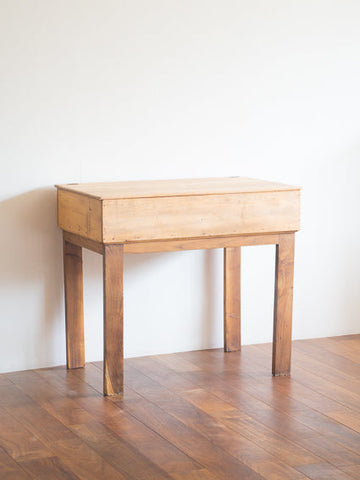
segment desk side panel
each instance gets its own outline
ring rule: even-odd
[[[221,236],[296,231],[300,228],[300,190],[292,191],[251,193],[169,197],[108,200],[103,200],[103,242],[108,243],[120,243],[136,241],[181,238]]]
[[[101,200],[100,200],[72,192],[59,189],[58,192],[58,226],[68,232],[76,234],[86,238],[100,242],[102,241],[102,221],[101,217],[102,213],[102,209]]]

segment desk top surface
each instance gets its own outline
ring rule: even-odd
[[[173,179],[169,180],[127,181],[118,182],[86,183],[56,185],[57,189],[65,190],[103,200],[110,200],[130,198],[162,197],[226,194],[287,191],[300,190],[300,187],[244,177],[226,177],[222,178]]]

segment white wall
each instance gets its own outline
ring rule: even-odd
[[[359,183],[360,179],[360,3],[356,0],[249,1],[241,0],[0,0],[0,371],[10,371],[65,363],[61,236],[56,226],[56,198],[53,183],[242,175],[302,185],[302,230],[297,236],[294,311],[294,338],[360,333]],[[222,254],[221,250],[127,256],[125,264],[125,356],[152,354],[222,346]],[[243,330],[245,343],[271,341],[274,247],[250,247],[243,250]],[[84,253],[87,361],[102,358],[101,257],[88,252]]]

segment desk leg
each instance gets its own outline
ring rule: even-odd
[[[241,350],[241,310],[240,287],[240,280],[241,250],[239,246],[234,248],[225,248],[224,251],[224,350],[227,352]]]
[[[83,292],[82,252],[82,248],[69,242],[64,239],[63,244],[64,270],[65,302],[66,328],[67,369],[84,367],[85,363],[84,334]]]
[[[294,260],[294,245],[295,233],[281,234],[279,243],[276,247],[276,262],[275,285],[274,325],[273,340],[273,357],[272,372],[274,376],[290,375],[291,353],[292,308],[293,304],[293,282]]]
[[[103,263],[104,303],[104,395],[113,395],[123,392],[123,245],[119,244],[113,245],[109,244],[104,246]]]

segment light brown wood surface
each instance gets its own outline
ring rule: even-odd
[[[277,244],[279,240],[279,234],[270,234],[262,235],[249,235],[218,237],[193,238],[177,240],[177,239],[161,241],[162,240],[142,242],[130,242],[124,244],[124,253],[141,253],[164,252],[188,250],[201,249],[227,248],[243,246],[266,245]]]
[[[98,242],[111,243],[125,243],[135,241],[156,240],[266,233],[298,230],[300,225],[300,188],[258,180],[239,178],[227,178],[225,179],[197,179],[151,182],[119,182],[103,184],[91,184],[65,185],[58,186],[58,224],[63,230]]]
[[[84,330],[83,293],[82,251],[82,248],[67,241],[64,234],[63,245],[64,275],[65,301],[66,331],[67,364],[69,368],[76,368],[83,367],[85,363]]]
[[[106,245],[104,249],[103,262],[104,302],[104,394],[109,396],[123,392],[123,245]]]
[[[169,240],[160,240],[140,242],[130,242],[123,244],[124,252],[133,254],[140,253],[149,253],[204,249],[226,248],[244,246],[267,245],[278,243],[280,234],[270,234],[262,235],[258,234],[256,235],[248,235],[220,237],[188,238],[179,240],[175,239]],[[69,242],[100,254],[104,253],[104,244],[68,232],[64,232],[64,236]]]
[[[69,242],[97,253],[102,254],[104,253],[104,245],[102,242],[98,242],[85,237],[64,231],[63,232],[63,236],[65,240]]]
[[[274,376],[283,375],[287,375],[290,373],[291,353],[292,312],[293,304],[293,286],[294,264],[294,248],[295,234],[281,234],[279,243],[276,247],[275,297],[274,310],[273,350],[273,365],[272,370]]]
[[[300,190],[300,187],[293,186],[280,183],[244,177],[226,177],[222,178],[204,178],[157,180],[135,181],[105,182],[55,185],[59,189],[73,192],[103,200],[110,199],[118,199],[133,198],[204,195],[258,192],[266,192],[283,191]]]
[[[163,239],[218,236],[276,232],[281,231],[295,231],[299,229],[299,191],[286,191],[282,192],[268,192],[214,195],[177,196],[133,199],[111,200],[103,200],[103,243],[120,243],[132,241]]]
[[[89,196],[83,196],[72,192],[59,189],[58,192],[58,225],[65,231],[69,232],[97,241],[102,241],[102,202]]]
[[[241,251],[239,246],[235,248],[225,248],[224,251],[224,349],[228,352],[240,350],[241,346],[241,302],[240,298],[241,258]]]

